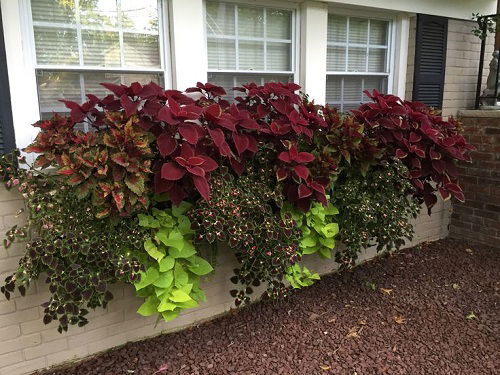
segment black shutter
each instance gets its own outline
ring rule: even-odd
[[[0,8],[0,155],[12,151],[15,147],[15,142],[13,124],[9,85],[4,38],[1,10]]]
[[[413,101],[420,101],[430,106],[438,108],[442,108],[446,60],[448,24],[448,18],[419,14],[418,13],[417,18],[414,72],[413,91]]]

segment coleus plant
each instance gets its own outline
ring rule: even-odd
[[[454,161],[471,161],[470,151],[475,150],[474,146],[470,145],[460,133],[457,121],[453,118],[445,119],[420,102],[411,102],[405,101],[393,95],[384,95],[374,90],[372,94],[365,90],[365,94],[371,98],[372,102],[363,104],[356,110],[352,111],[358,121],[362,122],[367,128],[368,134],[377,138],[381,145],[388,149],[388,153],[402,160],[409,170],[409,177],[416,190],[416,197],[425,202],[430,212],[431,208],[438,201],[435,192],[438,190],[443,199],[448,199],[452,196],[460,201],[464,201],[465,197],[462,190],[458,184],[458,172]]]
[[[57,173],[65,177],[66,183],[74,187],[75,194],[80,200],[90,195],[98,218],[117,215],[128,216],[134,212],[144,210],[148,205],[150,189],[148,182],[150,177],[153,152],[150,146],[154,138],[152,134],[142,129],[138,124],[139,120],[137,116],[127,117],[124,112],[105,112],[99,118],[101,126],[94,132],[85,133],[75,128],[76,123],[69,117],[64,118],[58,115],[49,120],[40,121],[34,124],[41,129],[34,142],[25,149],[25,151],[39,153],[35,165],[42,168],[51,167],[57,168]],[[72,103],[65,103],[71,107]]]

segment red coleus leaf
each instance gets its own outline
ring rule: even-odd
[[[85,177],[79,174],[73,174],[67,181],[70,185],[74,186],[79,184],[85,180]]]
[[[203,176],[192,175],[192,178],[195,186],[198,191],[202,197],[206,200],[210,200],[210,187],[206,178]]]
[[[308,163],[313,161],[314,159],[314,155],[310,153],[306,152],[299,152],[295,158],[293,160],[299,163]]]
[[[400,149],[397,149],[395,153],[396,157],[400,159],[401,159],[405,158],[408,154],[404,151]]]
[[[294,167],[294,171],[298,177],[299,177],[304,180],[306,180],[309,176],[309,170],[306,166],[302,165],[298,165]]]
[[[157,116],[157,120],[162,121],[170,125],[175,125],[179,123],[180,121],[173,116],[170,108],[166,106],[163,106],[158,112]]]
[[[204,162],[200,165],[204,170],[206,172],[210,172],[218,168],[218,165],[216,161],[211,158],[207,156],[201,156],[199,157],[204,159]]]
[[[409,141],[411,143],[416,143],[421,141],[422,137],[416,133],[415,132],[411,132],[410,134]]]
[[[183,123],[183,124],[179,126],[179,133],[191,144],[195,145],[198,141],[200,136],[197,129],[198,126],[193,124],[187,123]]]
[[[311,196],[312,194],[312,190],[304,184],[300,184],[298,188],[298,195],[299,199],[300,199]]]
[[[76,172],[73,168],[69,167],[63,167],[57,171],[58,174],[63,175],[72,175]]]
[[[186,170],[193,175],[204,177],[205,175],[205,171],[202,167],[198,166],[188,166],[187,165]]]
[[[282,181],[286,179],[288,177],[288,173],[286,169],[286,168],[281,167],[277,169],[276,173],[276,177],[278,181]]]
[[[446,185],[445,183],[445,188],[451,192],[454,193],[462,193],[462,190],[459,185],[458,185],[454,183],[447,183]]]
[[[111,160],[115,162],[115,163],[124,167],[128,167],[129,166],[128,155],[124,152],[118,152],[120,153],[116,153],[111,156]]]
[[[185,175],[186,171],[185,169],[180,167],[177,163],[173,162],[167,162],[169,163],[164,163],[161,168],[161,176],[163,179],[170,180],[179,180]]]
[[[214,143],[217,147],[219,151],[222,156],[230,156],[231,154],[231,150],[225,139],[224,132],[220,129],[208,129],[208,132]]]
[[[166,192],[168,192],[174,185],[173,181],[168,180],[161,178],[161,174],[157,173],[154,178],[155,192],[156,193],[160,194]]]
[[[278,99],[272,102],[271,101],[272,106],[280,113],[284,115],[287,115],[289,111],[289,105],[282,99]]]
[[[120,191],[113,191],[112,194],[113,199],[118,210],[119,211],[121,211],[124,207],[125,202],[124,199],[124,193]]]
[[[244,162],[239,161],[233,158],[230,158],[230,162],[231,166],[237,175],[239,176],[243,173],[245,169],[245,165]]]
[[[442,156],[440,152],[433,150],[435,149],[430,149],[429,154],[429,155],[431,158],[432,159],[438,160],[441,159]]]
[[[129,117],[136,113],[140,103],[139,101],[137,102],[132,101],[127,95],[122,95],[120,98],[120,102],[123,107],[125,111],[126,116]]]
[[[242,135],[237,133],[233,133],[232,136],[233,141],[237,151],[240,156],[246,149],[247,149],[249,145],[249,141],[246,135]]]
[[[254,119],[248,118],[246,119],[242,119],[238,121],[238,124],[242,127],[246,129],[253,130],[257,130],[259,129],[259,125],[258,124]]]
[[[289,152],[283,151],[278,156],[279,160],[280,160],[286,163],[290,163],[291,161],[290,155]]]
[[[441,196],[445,201],[449,199],[450,199],[451,195],[449,191],[442,187],[439,187],[439,191]]]
[[[432,160],[432,166],[435,171],[439,174],[443,174],[446,165],[444,161],[440,160]]]
[[[157,143],[158,149],[162,157],[165,157],[171,154],[175,151],[177,147],[177,143],[173,136],[166,132],[164,132],[160,134],[160,135],[157,139]]]
[[[118,97],[120,97],[126,93],[126,91],[127,87],[123,85],[118,85],[110,83],[101,83],[99,84],[115,94]]]

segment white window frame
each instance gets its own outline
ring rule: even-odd
[[[106,27],[91,25],[82,25],[78,22],[75,24],[64,24],[64,27],[76,30],[78,35],[77,39],[79,56],[79,65],[47,64],[38,64],[36,60],[36,49],[34,31],[34,26],[53,27],[60,27],[61,23],[56,23],[41,21],[34,21],[32,16],[31,5],[31,0],[19,0],[23,3],[24,15],[24,21],[28,51],[26,56],[35,73],[39,71],[74,72],[74,73],[97,72],[122,74],[133,73],[145,73],[158,74],[163,76],[163,84],[165,88],[171,87],[172,78],[169,52],[168,6],[164,3],[169,0],[157,0],[159,21],[158,26],[158,34],[141,30],[140,34],[151,35],[158,35],[160,64],[160,68],[143,68],[123,67],[119,66],[115,67],[105,67],[99,66],[83,65],[83,50],[81,32],[83,30],[114,31],[119,33],[120,51],[120,57],[122,65],[124,60],[123,47],[123,33],[129,32],[133,33],[135,30],[122,29],[119,27]],[[81,102],[86,101],[85,92],[82,82],[82,75],[80,77]],[[79,0],[75,0],[75,7],[79,6]]]
[[[345,43],[327,41],[327,48],[333,46],[342,46],[346,47],[346,68],[347,70],[348,46],[352,46],[356,47],[357,45],[349,43],[348,39],[349,35],[349,18],[359,18],[368,20],[368,30],[369,30],[370,20],[379,20],[389,22],[388,31],[388,37],[386,65],[387,72],[368,72],[326,71],[325,81],[330,76],[350,76],[354,77],[358,76],[363,77],[371,76],[376,77],[387,77],[387,93],[391,94],[395,92],[396,50],[397,45],[396,40],[396,28],[398,20],[397,15],[390,12],[370,11],[354,8],[348,8],[330,7],[328,10],[328,16],[335,15],[348,17],[347,22],[347,38]],[[353,101],[343,102],[343,85],[342,83],[341,94],[341,105],[354,103]],[[368,52],[368,49],[372,47],[369,43],[369,31],[367,44],[361,44],[357,47],[366,47]],[[368,54],[367,55],[366,70],[368,70]],[[361,92],[365,91],[363,85]],[[359,98],[363,98],[362,93]],[[404,62],[406,65],[406,58]]]
[[[288,42],[288,40],[271,38],[267,38],[265,31],[266,21],[264,21],[264,33],[262,38],[252,37],[245,37],[238,39],[238,19],[237,17],[238,5],[242,5],[246,7],[282,9],[292,12],[292,25],[290,44],[291,42],[291,71],[263,70],[249,70],[227,69],[212,69],[208,67],[207,76],[212,73],[220,73],[233,74],[233,86],[238,86],[236,75],[289,75],[293,77],[293,82],[298,84],[299,76],[299,60],[298,58],[300,50],[300,18],[299,5],[295,3],[270,1],[261,1],[261,0],[249,2],[242,0],[220,0],[221,3],[235,4],[235,30],[236,36],[229,36],[215,39],[226,39],[249,41],[264,41],[264,67],[267,63],[267,53],[266,42]],[[207,24],[206,18],[207,14],[206,4],[208,0],[204,0],[203,5],[204,31],[204,35],[207,57],[208,55],[208,43],[209,37],[206,26]],[[236,68],[239,63],[238,48],[238,43],[236,43]],[[264,78],[260,76],[261,80],[260,84],[264,84]],[[267,13],[265,10],[264,17]]]

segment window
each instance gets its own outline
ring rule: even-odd
[[[162,55],[161,12],[158,0],[31,0],[31,10],[36,61],[36,69],[39,103],[42,118],[47,118],[54,112],[64,112],[68,110],[57,100],[64,99],[81,102],[86,100],[85,94],[89,92],[98,95],[110,94],[98,83],[107,82],[129,84],[135,81],[146,83],[152,81],[163,85],[164,75],[164,59]]]
[[[390,21],[384,20],[352,17],[328,14],[327,61],[326,96],[326,102],[337,107],[344,112],[358,107],[360,103],[368,101],[368,97],[362,91],[376,89],[381,92],[387,92],[390,78]]]
[[[206,20],[208,63],[209,70],[208,81],[224,87],[231,98],[231,88],[249,82],[255,82],[259,84],[269,81],[278,81],[289,82],[294,80],[295,34],[293,10],[250,6],[213,1],[206,1]]]

